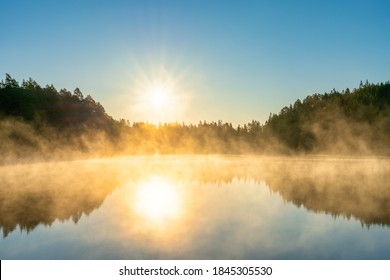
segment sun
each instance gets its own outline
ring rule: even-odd
[[[183,82],[181,75],[169,73],[164,67],[157,67],[157,70],[140,74],[134,78],[133,87],[129,92],[131,96],[131,101],[129,104],[129,110],[132,114],[133,118],[151,123],[158,124],[166,122],[176,122],[184,117],[190,103],[190,98],[191,94],[189,89]]]
[[[162,110],[166,109],[171,106],[173,105],[171,104],[170,104],[172,97],[172,90],[170,89],[166,86],[162,85],[152,87],[149,91],[149,100],[151,107],[152,107],[157,110]]]

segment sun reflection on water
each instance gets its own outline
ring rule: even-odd
[[[181,203],[179,194],[177,188],[173,182],[161,177],[154,177],[150,179],[139,184],[139,185],[134,196],[134,200],[133,204],[135,213],[148,220],[155,223],[162,223],[167,220],[172,220],[177,218],[180,216],[181,208]]]

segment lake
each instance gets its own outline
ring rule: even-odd
[[[389,158],[319,157],[197,156],[169,156],[153,155],[59,162],[5,165],[0,166],[0,259],[390,259],[390,162]]]

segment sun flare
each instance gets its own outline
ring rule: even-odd
[[[135,196],[134,208],[137,213],[147,219],[154,222],[162,222],[167,219],[172,219],[178,217],[180,210],[180,202],[179,195],[173,184],[164,178],[157,177],[150,180],[139,185],[139,189]]]
[[[182,74],[178,73],[170,73],[163,67],[157,67],[157,69],[140,74],[134,78],[133,89],[129,91],[132,98],[130,109],[133,115],[133,118],[137,118],[141,121],[145,121],[157,124],[165,122],[174,122],[183,118],[188,108],[191,94],[191,90],[186,86],[183,80]]]

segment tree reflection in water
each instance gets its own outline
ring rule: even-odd
[[[258,182],[265,182],[271,191],[279,194],[286,201],[305,208],[310,211],[326,213],[336,217],[341,216],[360,220],[362,224],[390,226],[390,161],[385,159],[332,158],[326,157],[279,158],[251,157],[184,156],[147,156],[143,157],[118,158],[52,163],[40,163],[0,167],[0,227],[5,237],[18,227],[23,231],[31,231],[39,224],[50,225],[57,220],[61,221],[72,220],[76,223],[83,215],[87,216],[102,205],[106,197],[115,189],[129,182],[139,185],[139,189],[130,202],[134,211],[148,219],[154,220],[173,219],[183,208],[182,202],[177,195],[178,185],[185,186],[189,182],[196,182],[200,185],[218,185],[231,183],[236,179]]]

